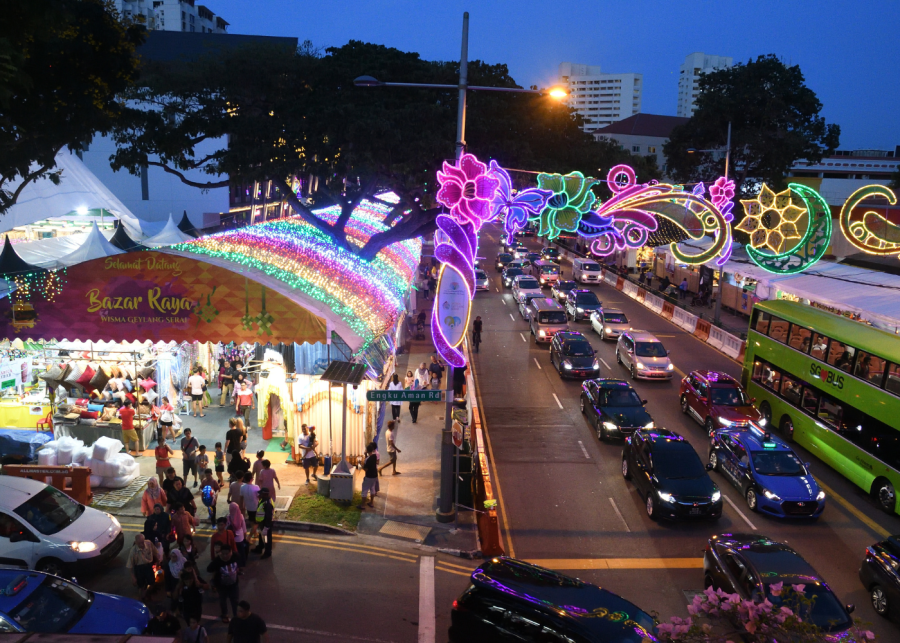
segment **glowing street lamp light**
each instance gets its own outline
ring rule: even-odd
[[[552,98],[559,100],[563,100],[568,96],[568,92],[564,89],[560,87],[554,87],[549,90],[548,95]]]

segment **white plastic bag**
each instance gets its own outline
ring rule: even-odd
[[[102,476],[94,474],[90,475],[90,485],[92,489],[102,486]]]
[[[37,451],[38,460],[38,464],[42,466],[56,466],[58,462],[57,457],[57,453],[55,449],[49,449],[45,448]]]
[[[119,440],[104,436],[102,436],[94,442],[93,448],[92,459],[107,462],[124,448],[124,444]]]
[[[108,463],[102,460],[92,459],[86,462],[86,465],[90,467],[92,475],[96,475],[104,478],[109,477],[113,477],[117,474],[118,470],[117,466],[112,463]]]
[[[57,449],[57,460],[59,465],[67,465],[73,463],[73,456],[76,449],[83,447],[83,442],[74,438],[68,436],[64,436],[59,439]]]
[[[92,456],[92,448],[90,447],[81,446],[74,451],[72,458],[73,464],[88,466]]]

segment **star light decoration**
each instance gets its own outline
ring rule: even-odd
[[[791,190],[787,189],[776,194],[765,183],[755,199],[741,200],[746,216],[736,228],[749,234],[752,248],[759,249],[767,248],[775,254],[781,254],[787,241],[802,238],[797,228],[797,222],[804,213],[806,209],[793,205],[791,197]]]

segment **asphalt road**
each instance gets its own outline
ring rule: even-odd
[[[479,249],[491,281],[490,291],[477,294],[473,312],[484,320],[482,351],[473,358],[499,485],[507,541],[511,554],[597,583],[660,615],[686,616],[684,591],[702,590],[702,551],[710,534],[728,532],[758,533],[792,545],[821,573],[842,601],[857,605],[855,615],[870,623],[883,640],[898,640],[900,628],[876,615],[856,575],[866,547],[889,533],[900,533],[900,517],[883,514],[862,491],[803,450],[798,451],[830,493],[826,510],[817,522],[783,521],[750,512],[741,494],[718,473],[711,474],[727,499],[723,516],[718,522],[652,522],[647,516],[639,494],[620,475],[622,443],[600,443],[579,410],[580,381],[562,380],[550,363],[548,347],[535,345],[509,290],[504,290],[493,261],[499,249],[500,226],[485,227]],[[656,334],[670,352],[677,371],[671,382],[633,382],[657,425],[679,432],[689,440],[705,462],[707,445],[704,428],[680,412],[678,395],[681,376],[695,369],[719,370],[739,377],[740,365],[606,284],[591,286],[605,306],[623,309],[633,326]],[[603,343],[587,322],[570,322],[570,328],[584,332],[602,360],[600,376],[629,378],[625,368],[616,364],[613,341]],[[539,250],[542,241],[527,237],[526,246]],[[562,262],[563,273],[571,278],[571,263]]]

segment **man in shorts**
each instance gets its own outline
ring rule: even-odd
[[[189,473],[193,473],[194,479],[194,487],[198,487],[198,470],[196,457],[199,446],[197,439],[193,437],[191,429],[187,428],[184,431],[184,435],[181,440],[181,445],[183,464],[183,477],[186,486]]]
[[[204,389],[206,382],[199,370],[188,378],[188,387],[190,391],[192,403],[192,409],[194,417],[206,417],[202,412],[203,408]]]
[[[257,536],[256,510],[259,503],[259,495],[260,487],[253,483],[253,474],[247,471],[243,477],[243,483],[240,492],[244,507],[247,513],[247,523],[250,532],[248,538]]]
[[[134,427],[134,421],[135,411],[132,407],[131,400],[126,398],[123,407],[119,409],[118,414],[122,421],[123,441],[128,452],[134,456],[139,456],[138,450],[139,448],[139,439]],[[133,452],[129,446],[134,443]]]
[[[315,434],[310,434],[305,423],[302,427],[302,434],[298,439],[298,443],[301,453],[301,461],[306,474],[306,483],[309,484],[310,480],[310,467],[313,471],[312,478],[317,480],[318,456],[316,450]]]

